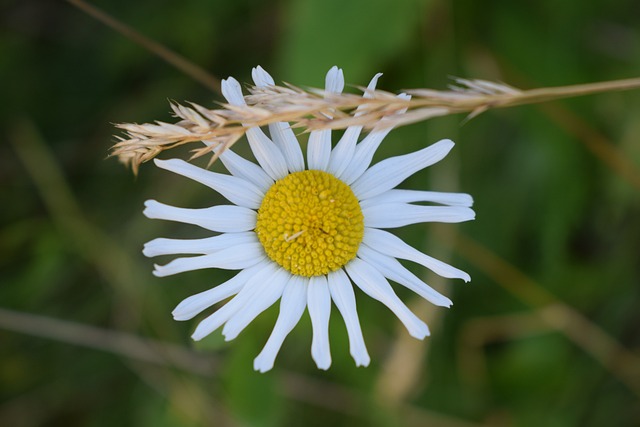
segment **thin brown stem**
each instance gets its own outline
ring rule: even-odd
[[[65,0],[69,3],[101,22],[145,49],[159,57],[199,83],[221,95],[221,85],[220,80],[189,60],[152,39],[138,32],[128,25],[118,20],[104,11],[82,0]]]
[[[536,309],[540,319],[548,325],[561,332],[610,372],[640,398],[640,356],[626,348],[599,326],[571,307],[561,301],[542,286],[485,246],[465,235],[458,233],[455,240],[456,244],[455,248],[464,258],[514,296],[527,305]],[[451,244],[451,240],[439,239],[443,242]],[[436,230],[438,236],[442,234]]]
[[[640,170],[620,148],[612,143],[608,138],[586,121],[569,110],[558,105],[549,104],[540,107],[542,111],[567,132],[575,136],[579,141],[583,143],[588,150],[621,178],[640,191]]]
[[[202,355],[173,344],[140,337],[125,332],[109,330],[39,315],[23,313],[16,311],[0,308],[0,328],[22,333],[55,340],[64,343],[83,346],[120,355],[126,358],[163,366],[173,366],[189,372],[205,375],[212,375],[215,371],[216,359],[210,355]]]
[[[207,377],[215,377],[217,361],[211,354],[202,355],[171,343],[144,338],[126,332],[110,330],[34,314],[0,308],[0,329],[51,339],[60,342],[115,354],[125,359],[168,368],[175,367],[187,372]],[[277,390],[285,397],[319,406],[334,411],[358,417],[368,417],[365,407],[365,400],[359,392],[330,382],[311,378],[300,374],[281,370],[282,386]],[[418,408],[411,405],[403,405],[400,409],[397,421],[402,425],[412,426],[435,425],[446,427],[481,427],[478,424]],[[153,383],[154,378],[147,378]]]

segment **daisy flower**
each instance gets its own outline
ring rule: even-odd
[[[344,320],[350,344],[350,352],[357,366],[367,366],[370,361],[359,321],[353,284],[366,294],[387,306],[406,327],[410,335],[420,340],[429,335],[429,329],[397,296],[388,280],[398,283],[438,306],[450,307],[451,301],[427,285],[399,262],[398,258],[413,261],[444,277],[470,280],[469,274],[418,251],[386,230],[424,222],[457,223],[473,219],[472,198],[466,194],[394,189],[412,174],[443,159],[455,145],[451,140],[443,140],[416,152],[386,159],[370,167],[374,153],[391,128],[382,121],[358,143],[362,126],[350,126],[332,149],[331,129],[310,132],[307,149],[307,166],[298,140],[287,123],[269,124],[269,137],[259,128],[247,129],[247,139],[258,164],[245,159],[229,149],[222,151],[219,158],[230,174],[212,172],[178,159],[154,160],[157,166],[204,184],[224,196],[231,204],[199,209],[173,207],[153,200],[146,201],[144,213],[147,217],[197,225],[218,234],[204,239],[155,239],[145,245],[143,253],[149,257],[176,254],[197,255],[178,258],[165,265],[155,265],[154,275],[161,277],[198,269],[215,268],[240,271],[233,278],[213,288],[185,299],[172,311],[175,320],[188,320],[231,296],[228,302],[200,322],[192,337],[198,341],[221,327],[226,340],[232,340],[262,312],[280,300],[280,311],[274,328],[263,349],[254,361],[254,369],[263,372],[270,370],[285,338],[298,322],[306,309],[310,314],[313,335],[311,349],[312,358],[320,369],[328,369],[331,363],[328,329],[332,301]],[[233,77],[222,81],[222,92],[231,105],[245,104],[240,84]],[[326,75],[326,93],[340,93],[345,85],[342,70],[334,66]],[[260,87],[274,84],[272,77],[260,67],[252,71],[254,83]],[[379,74],[367,86],[375,89]]]

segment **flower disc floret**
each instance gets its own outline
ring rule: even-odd
[[[355,257],[364,233],[364,219],[358,200],[349,186],[329,173],[317,170],[308,170],[291,174],[276,182],[267,192],[258,211],[257,222],[255,231],[269,258],[293,274],[308,277],[323,275],[339,269]]]

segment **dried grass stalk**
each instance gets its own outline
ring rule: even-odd
[[[309,131],[320,129],[343,129],[357,124],[367,129],[400,126],[450,114],[469,113],[468,119],[490,109],[516,106],[596,93],[640,88],[640,78],[588,84],[528,90],[520,90],[505,84],[481,80],[454,79],[456,84],[446,91],[427,89],[412,89],[404,91],[412,97],[404,99],[386,91],[357,88],[368,95],[326,93],[317,89],[305,90],[291,85],[281,86],[250,87],[245,106],[234,106],[222,103],[219,109],[208,109],[196,104],[182,105],[172,101],[171,108],[178,121],[172,124],[158,121],[144,124],[125,123],[114,125],[124,131],[124,136],[116,136],[118,142],[111,148],[111,154],[137,172],[139,165],[172,148],[194,142],[205,143],[194,149],[192,159],[213,152],[212,163],[221,151],[231,146],[241,138],[248,127],[263,126],[276,122],[289,122],[293,128]]]

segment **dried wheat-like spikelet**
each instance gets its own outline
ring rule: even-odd
[[[501,108],[541,102],[568,97],[619,90],[640,88],[640,79],[631,79],[589,84],[528,90],[521,90],[505,84],[482,80],[457,78],[450,90],[416,89],[404,90],[410,97],[399,97],[388,91],[359,88],[365,95],[342,93],[330,93],[317,89],[302,89],[293,85],[279,86],[250,87],[250,95],[245,96],[246,105],[239,106],[223,104],[217,109],[211,109],[192,103],[187,106],[172,102],[171,107],[178,121],[172,124],[159,121],[143,124],[125,123],[116,125],[125,135],[116,137],[118,141],[112,148],[111,154],[137,172],[139,165],[172,148],[194,142],[203,142],[204,146],[194,149],[192,159],[213,152],[212,162],[221,151],[231,146],[242,137],[248,128],[279,122],[289,122],[292,127],[306,131],[321,129],[342,129],[352,126],[361,126],[369,130],[383,126],[396,127],[450,114],[469,113],[468,119],[493,108]]]

